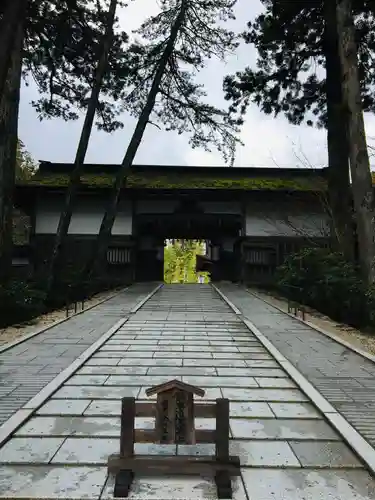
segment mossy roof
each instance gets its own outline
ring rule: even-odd
[[[186,190],[212,189],[221,190],[265,190],[280,191],[284,190],[293,191],[308,191],[325,190],[326,182],[323,177],[305,177],[296,175],[292,177],[260,176],[236,176],[199,174],[194,174],[183,172],[153,173],[149,172],[133,173],[128,176],[124,186],[131,189],[158,189],[167,190],[171,189]],[[45,187],[64,187],[68,185],[69,177],[67,173],[38,173],[22,185]],[[107,173],[85,173],[81,178],[82,186],[94,189],[112,187],[114,176]]]

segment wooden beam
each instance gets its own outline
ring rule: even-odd
[[[142,443],[158,443],[159,441],[157,431],[154,429],[134,429],[134,442]],[[195,430],[195,439],[196,443],[214,443],[215,439],[215,430],[197,429],[199,430]]]
[[[212,476],[216,471],[227,470],[230,475],[236,476],[240,476],[240,461],[238,457],[230,457],[225,461],[219,461],[214,457],[192,456],[161,456],[139,455],[132,457],[121,457],[118,455],[111,455],[108,460],[108,473],[117,473],[122,470],[130,470],[135,474],[150,476],[169,475],[195,475]]]
[[[198,403],[194,402],[194,410],[195,418],[215,418],[216,414],[216,407],[215,403]],[[156,403],[154,402],[151,403],[147,402],[138,402],[137,400],[135,407],[135,417],[156,417]]]

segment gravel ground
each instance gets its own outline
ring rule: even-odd
[[[10,326],[2,329],[0,329],[0,346],[1,346],[14,341],[32,333],[44,327],[47,327],[55,322],[66,318],[66,309],[64,308],[49,312],[22,324]],[[84,306],[85,309],[98,303],[107,298],[111,297],[116,292],[112,290],[113,291],[108,291],[95,295],[92,299],[85,301]],[[69,313],[70,315],[74,314],[74,310],[72,308]],[[80,310],[81,304],[78,304],[78,313]]]
[[[371,355],[375,355],[375,332],[364,332],[353,328],[347,325],[338,323],[327,317],[315,310],[307,308],[306,319],[309,322],[325,330],[329,333],[333,334],[350,343],[354,346],[365,351]],[[255,293],[272,304],[287,312],[287,301],[270,293],[257,290],[254,290]]]

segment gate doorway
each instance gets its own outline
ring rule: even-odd
[[[204,256],[206,253],[206,242],[199,240],[173,239],[167,239],[164,243],[164,282],[169,284],[172,283],[209,283],[211,279],[209,272],[197,270],[197,256]]]

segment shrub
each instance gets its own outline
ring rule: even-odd
[[[29,320],[43,313],[70,305],[76,302],[89,299],[95,294],[109,290],[119,286],[125,286],[125,283],[119,278],[94,278],[89,281],[85,281],[81,279],[82,274],[76,270],[72,269],[68,269],[64,274],[63,278],[58,279],[48,297],[44,290],[45,278],[43,274],[33,277],[33,282],[24,280],[24,281],[15,278],[6,284],[0,285],[0,328],[19,323]]]
[[[45,309],[44,304],[45,296],[44,292],[39,289],[32,283],[26,281],[12,280],[6,284],[0,285],[0,327],[5,327],[12,324],[22,322],[43,313]]]
[[[307,248],[289,257],[277,271],[277,281],[279,290],[286,296],[291,299],[310,306],[340,322],[345,322],[356,327],[367,325],[375,320],[375,290],[366,290],[363,286],[356,268],[353,264],[345,260],[341,254],[333,253],[326,249],[318,248]]]

